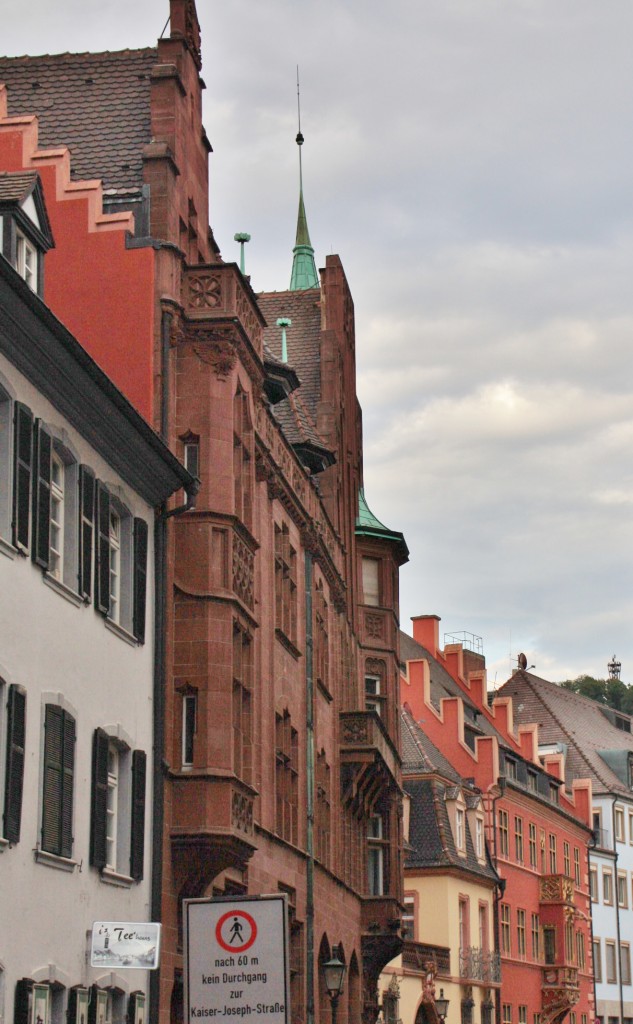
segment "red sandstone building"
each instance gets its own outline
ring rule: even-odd
[[[401,699],[425,733],[465,780],[469,780],[483,795],[486,818],[486,834],[495,867],[502,883],[496,902],[496,943],[501,953],[501,987],[497,994],[497,1024],[556,1024],[567,1019],[572,1024],[588,1024],[595,1017],[590,916],[588,845],[591,834],[591,783],[576,779],[567,789],[563,754],[538,757],[538,725],[514,725],[512,699],[495,699],[489,707],[483,656],[456,643],[440,648],[437,616],[423,616],[413,619],[413,639],[401,633],[401,654],[407,670],[401,679]],[[452,951],[446,980],[468,986],[468,977],[459,975],[457,951]]]
[[[201,481],[196,508],[173,515],[167,549],[159,554],[169,579],[166,636],[156,652],[170,682],[154,710],[155,741],[153,898],[150,918],[163,920],[162,960],[153,995],[151,1020],[177,1021],[182,1018],[182,898],[206,895],[285,892],[290,906],[292,1021],[328,1020],[330,1008],[320,967],[335,951],[348,967],[339,1022],[375,1019],[377,976],[401,946],[401,800],[398,692],[398,567],[408,558],[404,539],[373,518],[362,495],[362,432],[355,389],[354,308],[341,263],[332,255],[317,277],[301,199],[291,290],[257,297],[236,264],[223,262],[208,223],[208,143],[201,120],[200,35],[194,0],[170,0],[171,33],[148,50],[0,60],[0,168],[38,170],[57,246],[47,258],[44,292],[47,303]],[[278,319],[289,321],[283,344]]]

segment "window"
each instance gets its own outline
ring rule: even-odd
[[[633,845],[633,811],[629,811],[628,815],[629,827],[629,843]]]
[[[593,971],[596,982],[602,982],[602,970],[601,947],[601,941],[599,938],[593,940]]]
[[[521,817],[515,816],[514,820],[515,836],[515,856],[518,863],[523,863],[523,820]]]
[[[0,833],[9,843],[18,843],[20,838],[25,752],[26,696],[26,692],[23,688],[13,684],[6,687],[0,678],[0,782],[2,782],[3,805],[2,827]]]
[[[508,955],[511,954],[510,910],[509,904],[502,903],[501,906],[501,952]]]
[[[461,808],[456,808],[455,823],[455,839],[458,852],[465,852],[465,811]]]
[[[532,792],[538,792],[538,777],[536,773],[528,769],[527,776],[528,789]]]
[[[49,573],[59,580],[62,576],[64,553],[64,465],[59,455],[53,451],[51,462],[50,528]]]
[[[512,1024],[512,1008],[511,1004],[507,1003],[502,1003],[502,1024]]]
[[[537,840],[536,825],[530,821],[529,826],[529,836],[528,840],[529,844],[529,859],[530,867],[536,870],[538,866],[537,851]]]
[[[519,959],[525,959],[526,953],[526,913],[524,909],[517,909],[517,955]]]
[[[540,948],[539,925],[539,916],[535,913],[531,913],[531,932],[532,954],[532,959],[538,962],[540,959]]]
[[[574,880],[576,885],[580,886],[581,882],[580,861],[580,852],[578,847],[574,847]]]
[[[540,867],[542,875],[546,873],[546,835],[545,830],[541,828],[540,831],[540,857],[541,863]]]
[[[144,641],[145,633],[148,527],[143,519],[133,518],[125,506],[98,480],[96,486],[95,575],[95,606],[111,622],[132,633],[140,643]],[[82,477],[82,536],[89,537],[89,531],[87,511],[92,485],[86,473]],[[90,589],[84,566],[89,565],[84,541],[80,563],[81,590]]]
[[[73,847],[73,805],[75,738],[75,719],[68,711],[56,704],[45,704],[44,755],[42,809],[41,850],[66,858],[71,858]]]
[[[621,980],[623,985],[631,985],[631,969],[630,946],[629,942],[622,942],[620,946],[620,964]]]
[[[279,527],[276,523],[274,527],[275,541],[275,588],[276,610],[276,627],[292,643],[296,642],[297,610],[297,582],[296,551],[290,542],[289,529],[284,523]]]
[[[555,834],[551,833],[549,835],[549,864],[550,874],[557,874],[557,838]]]
[[[386,667],[383,661],[376,659],[371,659],[366,662],[365,667],[364,685],[365,691],[365,706],[366,710],[371,710],[382,716],[383,712],[383,708],[386,698],[386,687],[385,683],[386,673]]]
[[[487,952],[489,948],[488,905],[480,903],[479,906],[479,918],[478,922],[479,926],[479,936],[478,934],[479,947],[482,951]]]
[[[480,1005],[481,1024],[492,1024],[494,1008],[494,1005],[488,996],[487,1000]]]
[[[516,781],[517,779],[517,763],[513,760],[509,758],[506,758],[505,765],[507,778]]]
[[[385,819],[381,814],[371,815],[368,831],[368,885],[369,895],[378,896],[384,895],[386,888],[386,866],[385,862],[387,850],[387,838],[385,834]]]
[[[316,585],[314,597],[315,629],[314,645],[316,674],[318,683],[327,690],[329,683],[329,640],[328,605],[324,593],[323,584],[320,580]]]
[[[234,473],[235,513],[240,520],[250,529],[252,519],[253,481],[254,462],[253,457],[253,433],[249,410],[248,395],[238,386],[234,399]]]
[[[475,821],[475,847],[476,855],[479,860],[483,860],[485,856],[484,835],[484,823],[482,818],[476,816]]]
[[[612,876],[611,871],[603,868],[603,902],[606,904],[612,904],[613,900],[613,895]]]
[[[250,782],[252,770],[252,705],[253,661],[252,640],[250,635],[239,622],[233,622],[233,685],[232,720],[233,732],[233,770],[236,776],[246,782]]]
[[[552,926],[545,926],[543,929],[543,951],[545,964],[554,964],[556,961],[556,929]]]
[[[625,842],[625,835],[624,812],[621,807],[616,807],[614,811],[615,831],[616,841]]]
[[[194,742],[197,729],[197,693],[184,693],[182,699],[182,734],[181,763],[183,767],[191,767],[194,763]]]
[[[563,847],[564,869],[564,873],[567,877],[571,877],[571,867],[570,850],[570,846],[568,842],[564,840]]]
[[[582,971],[586,965],[585,942],[585,936],[580,930],[576,934],[576,947],[577,965]]]
[[[501,809],[499,811],[499,851],[500,855],[506,857],[509,855],[508,822],[508,812]]]
[[[458,920],[459,924],[459,942],[461,950],[468,950],[471,944],[470,939],[469,898],[460,896],[458,910],[459,916]]]
[[[606,979],[607,983],[617,983],[617,977],[616,945],[614,941],[606,940],[605,943],[606,965]]]
[[[374,558],[362,557],[362,576],[363,598],[364,604],[374,606],[379,606],[381,597],[380,590],[380,561]]]
[[[185,441],[183,451],[183,459],[185,467],[192,476],[199,478],[200,468],[200,447],[198,439],[194,440],[193,439]]]
[[[527,1005],[519,1005],[518,1010],[518,1024],[527,1024],[527,1015],[528,1011],[527,1009]]]
[[[402,917],[403,938],[415,940],[415,896],[412,894],[404,894],[404,911]]]
[[[574,932],[573,921],[567,920],[565,923],[564,937],[565,943],[565,959],[566,963],[573,963],[575,955],[574,938]]]
[[[33,245],[22,232],[16,230],[16,271],[33,291],[37,292],[38,288],[37,274],[38,270],[38,253],[36,249]]]
[[[626,872],[618,872],[617,882],[618,892],[618,905],[624,908],[628,908],[628,893],[627,876]]]
[[[592,902],[598,902],[599,897],[598,894],[598,873],[596,867],[590,867],[590,893]]]
[[[317,756],[316,771],[315,844],[316,857],[323,865],[328,866],[330,861],[330,837],[331,827],[330,804],[330,768],[327,762],[325,751],[321,750]]]
[[[124,743],[98,727],[93,735],[90,852],[90,864],[101,871],[110,872],[139,881],[143,878],[144,868],[146,781],[146,753],[141,750],[132,750]]]
[[[277,834],[287,841],[296,844],[298,840],[298,732],[292,726],[290,714],[287,709],[275,716],[276,738],[275,736],[276,752],[275,772],[276,828]]]

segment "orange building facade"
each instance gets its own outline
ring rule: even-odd
[[[512,699],[496,699],[489,706],[483,658],[455,643],[440,649],[437,616],[422,616],[413,620],[414,641],[407,644],[406,677],[401,677],[401,699],[425,733],[463,777],[481,790],[486,816],[486,837],[501,884],[495,903],[496,944],[501,956],[501,985],[497,995],[497,1020],[502,1024],[556,1024],[566,1019],[572,1024],[588,1024],[595,1016],[589,889],[588,846],[591,835],[591,782],[577,779],[569,790],[565,787],[563,754],[538,758],[538,725],[513,726]],[[452,981],[457,981],[457,957],[449,969]]]
[[[398,568],[408,558],[404,539],[374,519],[362,498],[362,427],[356,393],[353,303],[339,258],[330,255],[313,288],[258,297],[235,263],[223,262],[208,223],[208,141],[202,125],[200,33],[194,0],[170,0],[171,32],[152,49],[0,61],[0,169],[36,169],[43,185],[56,246],[47,257],[44,300],[201,481],[195,509],[174,507],[166,549],[157,554],[167,578],[166,632],[155,654],[168,682],[154,711],[154,845],[151,919],[163,921],[161,968],[154,975],[150,1020],[182,1020],[182,899],[207,895],[286,893],[289,908],[292,1021],[327,1021],[331,1010],[321,966],[336,953],[348,969],[338,1012],[340,1023],[375,1020],[379,971],[401,948],[402,874],[398,686]],[[80,127],[69,113],[71,82],[85,91]],[[295,320],[288,330],[289,358],[284,360],[276,318]],[[114,131],[99,132],[106,116]]]

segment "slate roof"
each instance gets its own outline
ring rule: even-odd
[[[467,806],[475,806],[479,801],[479,793],[469,793],[456,771],[417,725],[409,712],[405,709],[402,714],[403,736],[403,783],[405,791],[410,798],[409,841],[405,856],[405,866],[409,868],[454,867],[493,881],[497,876],[487,856],[485,865],[479,862],[475,854],[470,828],[466,828],[466,857],[460,856],[456,849],[446,801],[457,797],[462,789]],[[426,772],[427,778],[411,777],[411,770],[417,775]]]
[[[31,171],[9,172],[4,171],[0,173],[0,204],[14,203],[21,204],[31,193],[35,187],[39,179],[37,172]]]
[[[142,149],[150,140],[150,73],[157,60],[157,49],[146,49],[115,52],[26,56],[0,59],[0,80],[8,87],[8,116],[37,115],[39,120],[39,148],[69,147],[71,151],[71,175],[73,179],[101,179],[106,190],[137,191],[143,183]]]
[[[320,347],[321,325],[321,296],[320,289],[299,290],[257,294],[258,304],[268,325],[264,330],[264,345],[278,360],[281,355],[281,330],[275,322],[282,316],[291,319],[291,326],[286,328],[288,362],[296,372],[301,383],[300,388],[287,398],[273,406],[272,411],[290,444],[302,444],[307,442],[328,451],[328,446],[316,428],[317,410],[320,399]]]
[[[631,796],[631,789],[622,782],[601,756],[601,751],[633,751],[633,735],[617,728],[603,715],[600,704],[526,671],[519,670],[499,689],[500,696],[513,696],[514,718],[517,723],[539,723],[539,742],[545,744],[562,742],[567,745],[566,766],[566,782],[569,786],[574,779],[591,777],[595,793],[621,792]]]

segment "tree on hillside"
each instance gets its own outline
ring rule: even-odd
[[[567,689],[580,694],[601,704],[633,716],[633,685],[628,685],[616,678],[598,679],[585,674],[579,676],[572,680],[565,680],[560,685]]]

